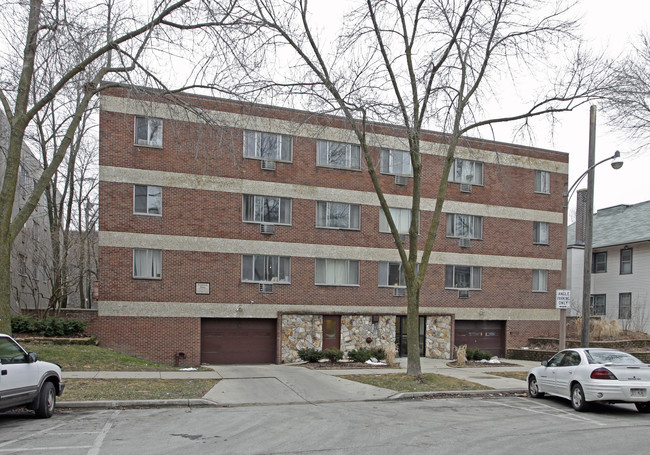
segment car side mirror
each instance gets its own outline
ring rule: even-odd
[[[35,363],[37,360],[37,354],[34,352],[30,352],[28,355],[28,362],[31,363]]]
[[[546,360],[545,360],[541,362],[541,365],[546,367],[548,365],[548,361]]]

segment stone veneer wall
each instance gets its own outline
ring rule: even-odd
[[[322,315],[306,315],[282,314],[282,321],[281,348],[281,363],[288,363],[299,360],[298,351],[307,348],[322,348]]]
[[[385,347],[390,344],[395,342],[396,327],[395,326],[395,316],[379,316],[379,323],[372,323],[372,316],[366,315],[343,315],[341,318],[341,350],[345,353],[355,349],[362,348]],[[367,339],[371,339],[369,344]]]
[[[341,350],[346,353],[354,349],[380,347],[385,347],[395,342],[396,326],[396,317],[389,315],[380,316],[378,323],[372,323],[372,315],[341,315],[341,338],[340,342]],[[298,361],[298,350],[306,348],[322,349],[322,315],[308,315],[282,314],[281,362],[286,363]],[[451,359],[451,315],[439,315],[437,316],[427,316],[426,331],[426,356],[433,358]]]
[[[425,357],[441,359],[451,359],[451,316],[446,315],[444,316],[427,316],[426,323],[426,340]]]

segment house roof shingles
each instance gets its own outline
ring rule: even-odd
[[[617,245],[650,241],[650,200],[632,205],[627,205],[623,204],[603,209],[598,210],[593,219],[593,248],[600,248]],[[570,246],[576,244],[575,239],[575,222],[568,227],[567,237],[567,244]]]

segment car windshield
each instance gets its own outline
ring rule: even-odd
[[[643,364],[643,362],[635,357],[624,352],[617,351],[590,350],[586,352],[590,364]]]

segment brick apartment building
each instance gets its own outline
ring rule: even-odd
[[[306,347],[350,349],[396,343],[401,355],[406,349],[406,294],[397,251],[380,208],[354,135],[343,118],[185,94],[173,103],[124,88],[111,88],[102,94],[100,122],[100,203],[98,335],[104,345],[153,360],[179,364],[289,362],[297,359],[297,350]],[[562,195],[568,172],[568,154],[477,139],[464,139],[457,151],[438,235],[421,295],[421,355],[450,359],[454,345],[466,343],[503,355],[507,346],[519,347],[529,335],[557,334],[559,316],[554,303],[554,290],[560,287],[562,246]],[[370,123],[368,133],[381,174],[380,180],[399,230],[408,230],[412,183],[410,161],[402,128]],[[420,233],[425,233],[430,223],[444,159],[444,136],[434,132],[422,133],[424,183]]]

